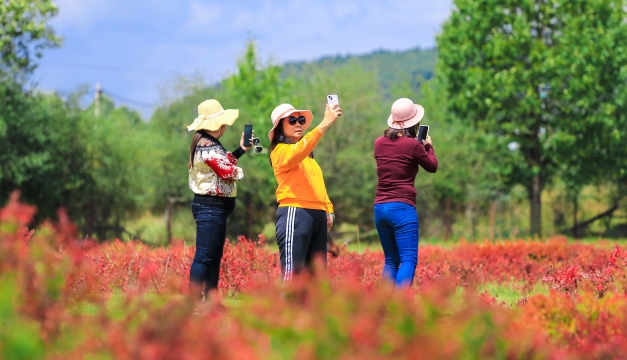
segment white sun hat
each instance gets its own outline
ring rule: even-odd
[[[285,103],[278,106],[272,111],[271,115],[271,119],[273,126],[268,135],[271,142],[273,139],[275,129],[280,122],[281,119],[288,117],[292,114],[296,112],[305,117],[306,122],[303,126],[303,133],[310,126],[313,116],[311,110],[300,110],[296,109],[290,104]]]

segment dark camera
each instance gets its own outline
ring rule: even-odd
[[[253,137],[252,142],[254,146],[254,149],[257,154],[262,152],[263,148],[258,144],[260,144],[260,140],[259,138]]]

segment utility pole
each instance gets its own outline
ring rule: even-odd
[[[102,91],[100,84],[101,83],[96,83],[95,103],[95,113],[94,111],[95,117],[99,117],[100,113],[100,99]]]

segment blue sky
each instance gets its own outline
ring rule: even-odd
[[[238,57],[242,54],[247,39],[252,37],[257,41],[262,59],[275,63],[316,59],[328,55],[364,54],[378,49],[403,50],[419,47],[431,47],[435,45],[435,36],[452,10],[452,0],[340,0],[336,1],[270,0],[217,1],[189,0],[168,1],[162,0],[56,0],[60,14],[50,22],[65,42],[61,48],[46,51],[33,78],[41,90],[70,91],[85,83],[93,90],[98,81],[106,92],[130,101],[118,100],[117,104],[125,104],[149,116],[152,107],[179,95],[173,86],[181,76],[188,78],[202,78],[204,83],[213,83],[234,72]]]

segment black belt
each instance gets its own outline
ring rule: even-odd
[[[192,202],[195,203],[208,206],[220,207],[224,207],[224,208],[232,206],[235,204],[235,197],[229,197],[215,196],[203,195],[195,194]]]

